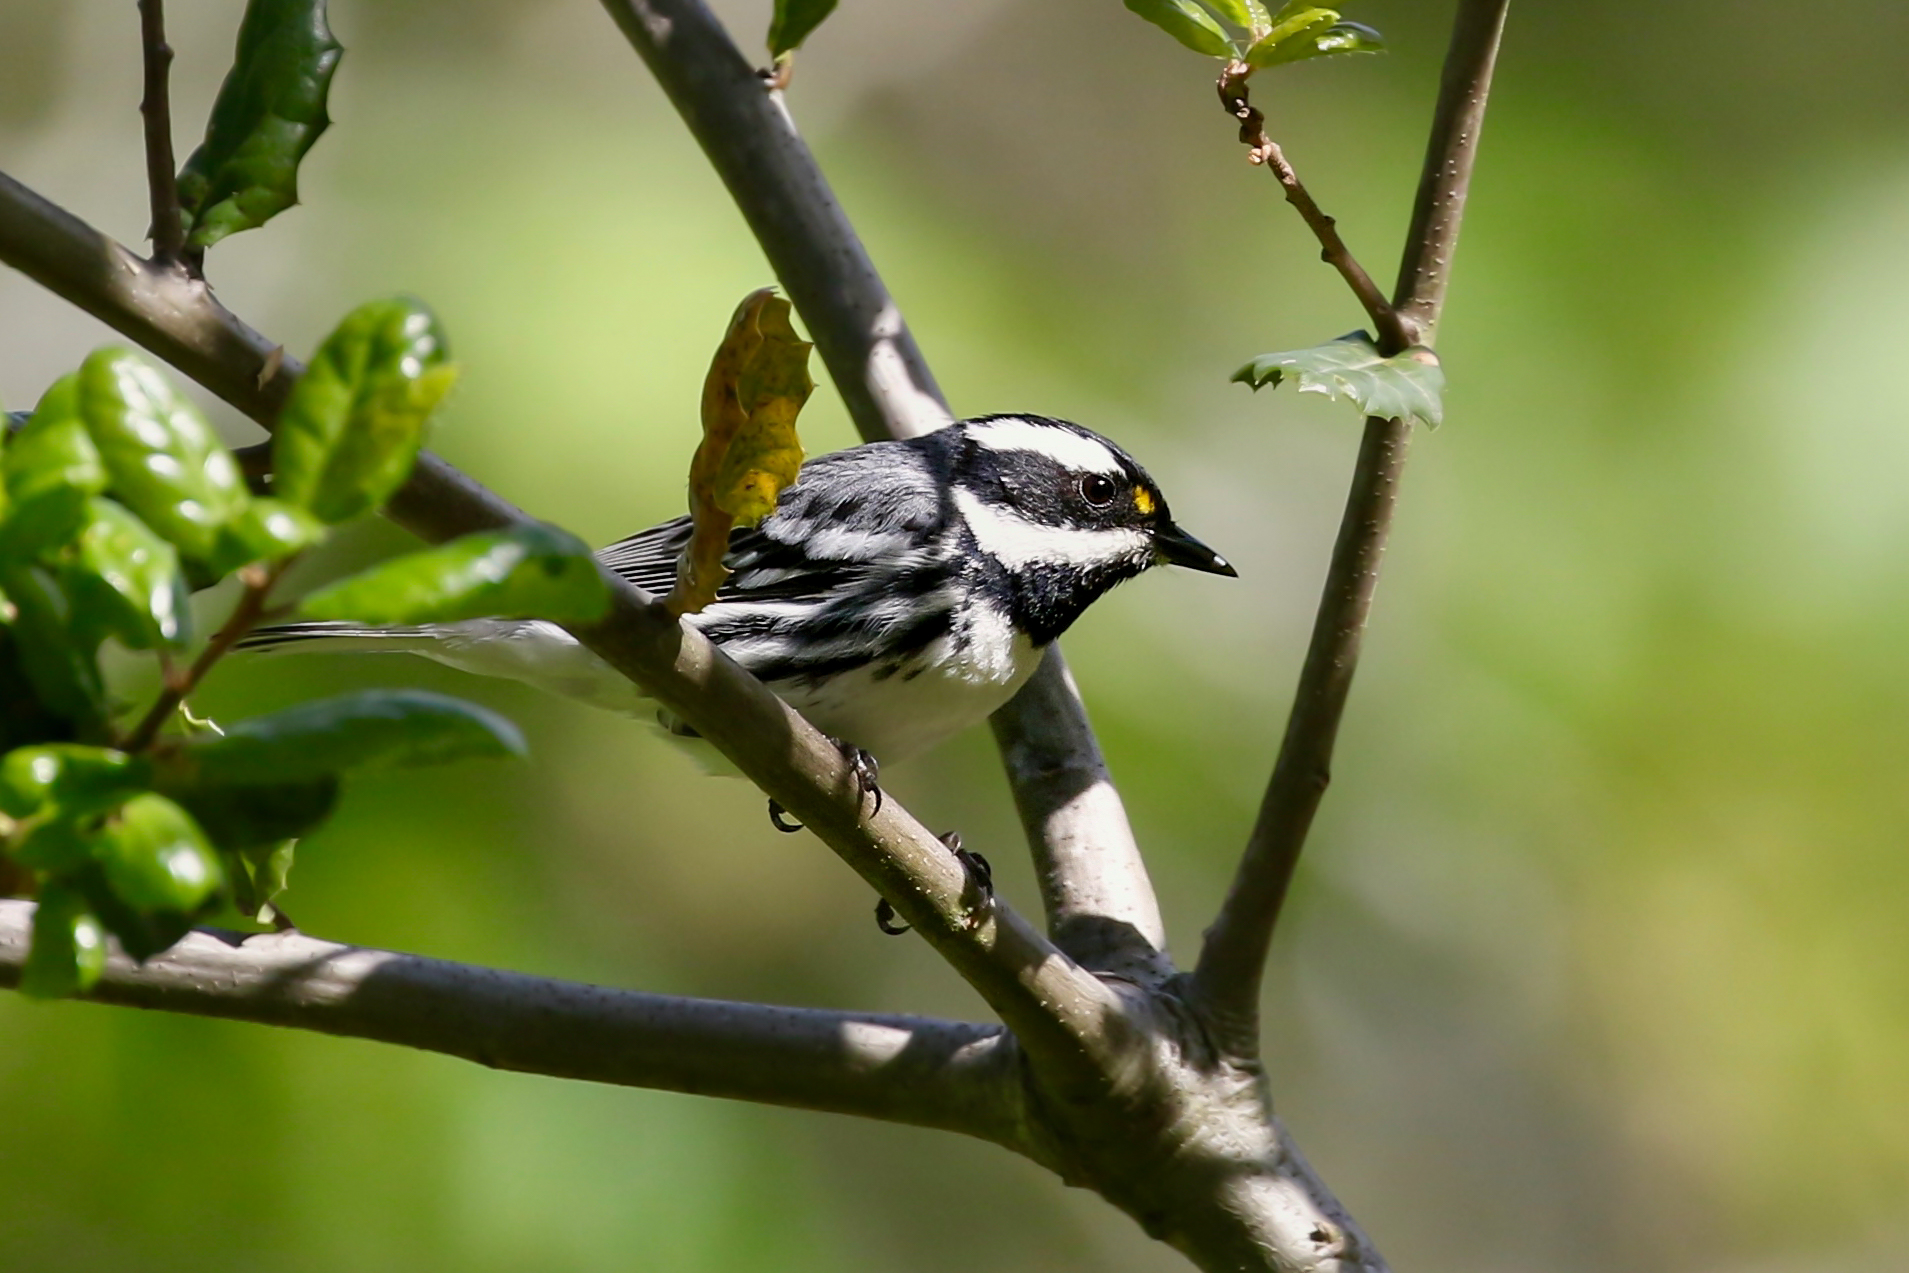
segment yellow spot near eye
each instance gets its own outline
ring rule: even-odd
[[[1134,503],[1139,512],[1144,516],[1151,516],[1155,509],[1155,502],[1149,491],[1143,487],[1136,487],[1134,493]]]

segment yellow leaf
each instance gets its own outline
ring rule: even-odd
[[[806,365],[811,345],[798,338],[790,321],[791,304],[767,287],[750,294],[739,306],[706,375],[702,401],[703,438],[689,466],[689,504],[694,530],[679,562],[676,583],[666,601],[674,614],[696,613],[709,604],[729,573],[722,563],[732,528],[755,525],[774,510],[780,491],[795,481],[803,456],[794,423],[814,386]]]

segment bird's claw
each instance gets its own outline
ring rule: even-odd
[[[777,801],[772,798],[768,802],[768,813],[770,821],[776,830],[785,833],[795,833],[804,829],[801,824],[786,819],[786,811]]]
[[[959,832],[951,831],[939,837],[940,841],[963,867],[969,882],[980,895],[980,900],[974,909],[979,910],[992,902],[994,895],[991,866],[985,857],[979,852],[964,850]],[[897,936],[910,931],[910,925],[898,921],[896,910],[886,898],[879,899],[875,911],[876,926],[886,935]]]
[[[883,793],[879,783],[879,765],[875,757],[867,750],[841,740],[832,739],[847,763],[851,774],[856,781],[859,799],[865,800],[872,795],[874,799],[874,813],[879,814],[883,805]]]

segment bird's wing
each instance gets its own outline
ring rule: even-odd
[[[639,588],[659,595],[668,592],[675,580],[677,560],[691,535],[691,519],[686,516],[652,527],[598,550],[596,556],[601,563]]]
[[[820,597],[866,574],[871,563],[811,556],[798,545],[777,542],[757,529],[737,528],[731,534],[725,563],[735,571],[716,594],[719,601]],[[601,563],[636,586],[659,596],[667,593],[675,582],[678,560],[691,535],[691,519],[683,517],[645,530],[597,551]]]

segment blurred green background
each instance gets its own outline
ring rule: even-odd
[[[1367,657],[1268,989],[1274,1091],[1301,1143],[1401,1270],[1783,1273],[1909,1266],[1909,581],[1909,422],[1891,383],[1909,283],[1909,10],[1889,0],[1853,0],[1820,38],[1773,0],[1514,7],[1440,348],[1452,377],[1446,427],[1418,438]],[[1187,958],[1225,885],[1272,759],[1357,442],[1346,407],[1227,384],[1246,356],[1337,336],[1361,317],[1214,105],[1209,66],[1107,0],[849,0],[803,53],[790,101],[960,412],[1028,409],[1079,419],[1128,443],[1164,484],[1180,520],[1237,562],[1242,579],[1154,575],[1105,600],[1066,641]],[[1107,1206],[993,1147],[907,1128],[511,1075],[389,1047],[186,1018],[0,998],[0,1270],[49,1270],[1169,1270],[1184,1266]],[[750,236],[633,53],[585,0],[337,1],[336,124],[303,169],[304,207],[212,253],[221,298],[298,353],[360,299],[406,289],[437,306],[467,371],[436,445],[519,504],[600,542],[678,512],[702,369],[735,300],[770,277]],[[234,659],[199,704],[232,715],[351,685],[426,684],[496,704],[528,729],[532,761],[355,780],[338,818],[304,845],[287,907],[316,935],[662,991],[977,1017],[983,1007],[919,942],[880,936],[865,887],[811,839],[776,836],[749,788],[713,779],[628,722],[411,660]],[[134,7],[97,0],[9,0],[0,7],[0,166],[129,244],[145,232]],[[1389,276],[1405,223],[1444,43],[1448,6],[1366,0],[1349,11],[1391,37],[1389,56],[1290,68],[1256,87],[1275,135],[1375,274]],[[982,731],[885,777],[910,807],[991,854],[1013,902],[1037,906],[996,760]],[[0,400],[22,407],[108,333],[12,273],[0,273]],[[238,0],[172,5],[180,152],[189,151],[229,57]],[[313,580],[400,547],[399,532],[375,526],[308,568]],[[812,452],[853,441],[826,385],[804,421]],[[759,50],[767,1],[718,5],[747,48]]]

